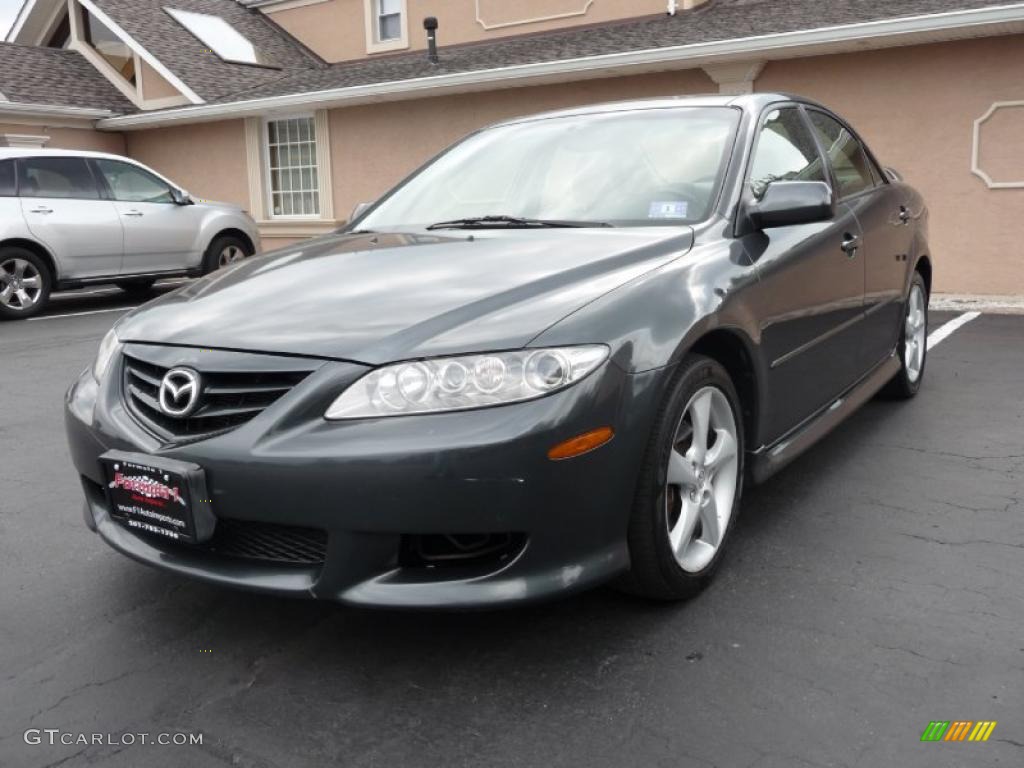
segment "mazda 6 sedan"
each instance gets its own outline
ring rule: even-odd
[[[735,525],[744,481],[760,482],[785,465],[879,391],[907,399],[919,391],[925,366],[926,314],[932,269],[926,237],[927,212],[919,194],[882,166],[851,126],[819,104],[779,93],[644,101],[588,107],[510,121],[476,132],[437,156],[333,234],[239,263],[137,309],[117,323],[66,396],[66,419],[71,452],[85,492],[85,523],[115,549],[141,562],[216,584],[372,606],[455,607],[505,605],[568,593],[610,581],[640,596],[671,601],[692,596],[711,580]]]

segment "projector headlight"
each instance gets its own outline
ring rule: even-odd
[[[525,350],[440,358],[394,364],[372,371],[353,384],[332,403],[325,415],[326,419],[334,420],[417,414],[472,409],[534,399],[570,386],[590,374],[607,359],[610,350],[604,345],[581,346]]]
[[[98,383],[102,382],[104,376],[112,361],[121,347],[121,344],[113,328],[103,337],[95,360],[92,369],[92,374],[94,378]]]

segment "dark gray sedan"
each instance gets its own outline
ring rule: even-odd
[[[508,604],[579,590],[610,580],[639,595],[669,600],[690,597],[709,582],[736,521],[744,479],[763,480],[802,452],[878,391],[911,398],[921,385],[926,353],[926,312],[932,269],[926,237],[927,211],[918,193],[881,166],[851,126],[818,104],[779,94],[657,100],[598,106],[510,121],[475,133],[435,158],[363,212],[343,231],[246,262],[191,284],[133,312],[116,325],[67,395],[67,433],[86,498],[85,523],[119,551],[144,563],[218,584],[375,606],[474,606]]]

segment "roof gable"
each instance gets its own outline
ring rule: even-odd
[[[120,113],[134,111],[134,106],[80,54],[72,50],[48,48],[0,42],[0,90],[11,103],[31,104],[111,110]]]

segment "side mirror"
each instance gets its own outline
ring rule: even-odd
[[[193,200],[187,191],[175,188],[171,188],[171,194],[174,204],[183,206],[193,204]]]
[[[349,217],[349,222],[354,221],[373,205],[373,202],[360,202],[355,205]]]
[[[750,222],[757,229],[762,229],[832,220],[835,214],[835,205],[831,188],[825,182],[801,181],[776,181],[769,185],[761,199],[748,206],[747,211]]]

